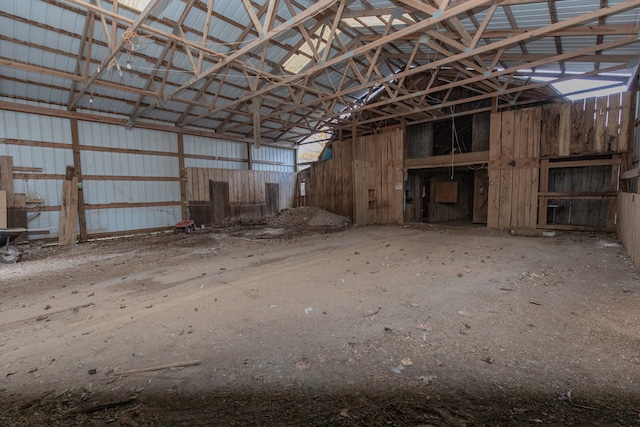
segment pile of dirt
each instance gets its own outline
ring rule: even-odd
[[[348,227],[352,223],[350,219],[342,216],[331,213],[323,209],[316,207],[304,207],[285,209],[279,212],[275,215],[266,219],[267,225],[274,227],[298,228],[315,227],[341,228]]]

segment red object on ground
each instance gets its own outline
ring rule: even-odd
[[[175,225],[174,229],[174,233],[176,233],[181,230],[186,232],[188,234],[195,229],[195,225],[194,220],[183,220]]]

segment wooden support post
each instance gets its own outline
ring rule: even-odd
[[[26,201],[26,194],[14,194],[14,207],[9,209],[9,220],[8,222],[10,227],[17,228],[28,228],[28,217]],[[18,242],[27,242],[28,240],[27,236],[24,232],[23,234],[17,237],[15,241]]]
[[[76,180],[77,182],[77,211],[79,223],[80,237],[80,242],[86,242],[88,239],[86,221],[86,216],[83,192],[83,179],[81,163],[80,143],[79,139],[78,120],[74,118],[70,119],[72,142],[73,156]]]
[[[357,156],[357,119],[356,114],[352,114],[351,118],[352,122],[351,137],[351,142],[352,158],[353,160],[351,168],[352,168],[352,196],[352,203],[353,221],[356,225],[358,216],[363,214],[362,212],[358,212],[358,199],[364,196],[357,194],[358,185],[358,181],[361,177],[357,174],[358,168],[357,170],[356,166],[361,159]]]
[[[7,228],[7,212],[6,195],[6,191],[4,190],[0,190],[0,228]]]
[[[615,191],[617,194],[620,189],[619,185],[620,181],[622,155],[613,155],[612,157],[614,160],[618,160],[618,162],[614,162],[611,167],[611,176],[610,191]],[[617,197],[613,199],[608,201],[609,205],[606,227],[609,228],[615,228],[617,221],[617,214],[618,208]]]
[[[188,219],[188,211],[187,178],[188,180],[185,166],[184,147],[184,138],[182,132],[177,132],[178,144],[178,149],[179,171],[180,180],[179,183],[180,187],[181,219]]]
[[[72,245],[76,243],[77,239],[77,228],[78,212],[77,208],[78,200],[78,180],[75,174],[75,168],[72,166],[68,166],[62,188],[62,202],[60,214],[59,241],[59,245]]]
[[[542,159],[540,162],[540,170],[539,193],[548,193],[549,173],[549,159]],[[541,196],[539,199],[538,226],[546,226],[548,221],[547,216],[547,202],[548,198],[545,196]]]
[[[13,167],[13,157],[9,156],[0,156],[0,189],[6,191],[6,204],[7,208],[12,208],[14,205]]]
[[[251,143],[247,143],[247,152],[248,166],[248,170],[252,170],[253,169],[252,152],[252,145]]]

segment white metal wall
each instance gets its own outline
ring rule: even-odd
[[[258,148],[252,146],[252,159],[253,163],[252,168],[255,170],[285,172],[295,172],[295,150],[285,148],[265,146]]]
[[[60,148],[5,144],[0,144],[0,155],[13,157],[14,166],[43,168],[42,175],[64,175],[67,165],[73,165],[73,153],[71,147],[71,132],[68,120],[54,117],[0,110],[0,138],[40,142],[50,142],[61,144]],[[56,179],[37,179],[37,174],[33,174],[34,179],[14,179],[14,192],[29,194],[31,198],[43,198],[46,206],[56,206],[61,204],[62,182]],[[59,225],[59,212],[43,212],[36,216],[29,224],[29,228],[50,228],[53,236],[57,235],[57,229]],[[39,238],[44,236],[32,236],[32,238]]]
[[[79,120],[78,124],[86,217],[88,234],[115,233],[154,228],[169,227],[181,220],[178,141],[177,133],[134,128],[130,131],[121,126]],[[31,193],[31,197],[44,199],[47,207],[61,206],[62,180],[67,165],[74,165],[70,119],[0,110],[0,138],[22,140],[18,143],[0,144],[0,155],[13,156],[14,166],[43,168],[43,173],[33,173],[33,178],[14,179],[14,192],[19,193]],[[185,167],[198,167],[243,170],[248,169],[248,143],[189,135],[183,135]],[[295,150],[264,146],[252,149],[253,170],[294,172]],[[30,238],[56,237],[59,224],[59,211],[45,211],[29,223],[29,228],[52,228],[51,234]],[[52,146],[34,146],[22,141],[42,142]]]
[[[179,166],[177,134],[173,133],[136,128],[129,130],[121,126],[92,122],[80,121],[78,125],[81,149],[81,161],[83,177],[83,190],[88,234],[118,232],[171,226],[181,220],[181,207],[175,204],[180,202],[180,187],[175,178],[179,176]],[[126,204],[156,203],[160,206],[107,207],[93,210],[90,205]],[[153,177],[155,180],[136,180],[136,177]],[[143,153],[133,153],[127,150],[143,150]],[[99,147],[99,151],[84,147]]]
[[[247,158],[247,144],[245,143],[228,141],[216,138],[211,138],[189,135],[184,135],[183,139],[185,159],[185,167],[214,168],[244,170],[248,169]],[[209,158],[195,158],[189,156],[201,156]],[[236,159],[239,161],[232,161],[227,159]]]

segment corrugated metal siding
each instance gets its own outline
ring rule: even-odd
[[[286,172],[295,172],[295,150],[287,148],[275,147],[269,147],[265,146],[258,148],[252,146],[252,157],[253,163],[252,168],[255,170],[269,171]],[[274,163],[282,163],[280,164],[272,164]],[[267,163],[260,163],[262,162],[269,162]]]
[[[180,206],[168,206],[164,207],[146,207],[128,208],[108,209],[88,210],[86,214],[87,224],[87,229],[89,233],[109,233],[115,230],[123,231],[166,227],[173,225],[179,221],[181,217],[181,210]]]
[[[122,126],[80,121],[78,124],[81,144],[91,146],[160,151],[164,152],[177,153],[177,134],[167,132],[136,128],[129,130]]]
[[[90,204],[129,203],[134,203],[180,201],[180,195],[179,182],[175,181],[140,181],[118,180],[84,180],[83,184],[85,203]]]
[[[71,133],[68,121],[67,119],[58,118],[33,114],[21,113],[0,110],[0,115],[2,126],[0,129],[0,138],[22,139],[26,140],[68,143],[70,144],[71,140]]]
[[[185,167],[210,168],[215,168],[241,170],[248,170],[247,157],[247,144],[238,142],[228,141],[221,139],[188,135],[184,135]],[[240,161],[192,158],[188,155],[197,155],[224,158],[227,159],[237,159]]]
[[[248,163],[244,162],[237,162],[216,160],[185,158],[185,167],[204,168],[230,169],[237,170],[248,170]]]
[[[130,131],[121,126],[79,120],[78,126],[81,151],[80,156],[84,178],[83,191],[86,208],[87,229],[89,234],[119,232],[171,226],[181,219],[179,173],[178,138],[176,133],[135,128]],[[14,144],[0,144],[0,155],[12,156],[16,166],[43,168],[43,174],[63,176],[67,165],[73,165],[71,127],[69,119],[0,110],[0,138],[62,144],[59,148]],[[184,135],[185,166],[239,170],[248,170],[248,143],[189,135]],[[34,193],[33,197],[45,199],[45,206],[61,206],[62,183],[61,179],[40,179],[35,172],[33,178],[16,179],[14,183],[16,193]],[[255,170],[285,172],[294,172],[295,151],[287,148],[265,147],[252,149]],[[31,238],[56,237],[59,223],[59,212],[43,212],[28,225],[32,228],[53,228],[52,234]],[[163,206],[101,208],[95,205],[157,203],[169,203]],[[198,158],[194,156],[208,156],[212,159]],[[155,176],[157,181],[147,179]],[[136,177],[147,178],[140,181]]]
[[[0,138],[68,144],[68,148],[37,147],[24,145],[0,144],[0,155],[13,157],[14,166],[43,168],[43,174],[60,175],[64,174],[67,165],[73,164],[73,154],[71,148],[71,134],[68,120],[54,117],[0,110]],[[45,205],[52,206],[60,205],[62,185],[60,180],[44,179],[15,179],[14,184],[14,192],[28,194],[33,198],[41,198],[45,200]],[[32,239],[55,236],[59,225],[59,212],[42,212],[28,224],[30,228],[47,228],[52,229],[52,235],[42,236],[31,236]]]
[[[82,145],[98,147],[104,150],[113,149],[117,152],[85,150],[81,150],[81,161],[84,175],[83,190],[86,205],[99,205],[120,203],[180,202],[180,193],[179,182],[161,179],[179,177],[179,161],[177,153],[177,134],[173,133],[136,128],[129,130],[121,126],[90,122],[79,122],[79,138]],[[180,207],[168,205],[157,207],[142,207],[97,209],[87,209],[87,233],[115,232],[170,226],[181,220]],[[172,156],[123,152],[119,150],[141,150],[175,154]],[[112,179],[119,176],[126,177],[157,177],[159,181],[140,181],[132,179]],[[85,178],[98,175],[110,178],[93,180]]]

